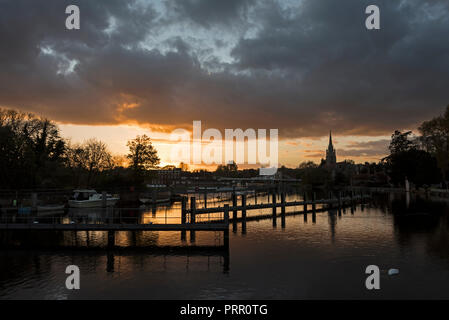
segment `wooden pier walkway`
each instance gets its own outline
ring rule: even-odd
[[[363,194],[356,195],[352,194],[343,198],[340,192],[335,198],[331,196],[329,199],[321,199],[317,200],[314,193],[311,200],[307,200],[304,195],[304,200],[287,202],[285,193],[280,193],[280,202],[277,202],[277,194],[271,194],[272,203],[251,204],[248,206],[245,193],[241,195],[241,204],[239,205],[235,194],[232,195],[232,206],[227,205],[216,207],[207,207],[206,202],[203,208],[197,208],[195,196],[190,198],[190,208],[187,207],[188,201],[188,197],[183,197],[181,203],[181,215],[182,223],[186,223],[189,215],[191,224],[196,222],[196,216],[207,214],[222,213],[229,216],[231,211],[233,216],[228,219],[232,222],[245,220],[270,218],[279,216],[277,208],[281,208],[281,215],[306,214],[310,212],[313,214],[320,211],[324,211],[335,208],[340,208],[352,206],[357,203],[363,203],[366,199],[370,199],[371,195]],[[260,213],[247,218],[247,211],[254,210],[260,210],[262,209],[272,209],[272,214]],[[298,211],[286,213],[286,207],[296,207],[297,206],[303,207],[303,211]],[[240,210],[241,216],[237,217]],[[318,205],[323,207],[317,208]]]
[[[196,208],[196,202],[195,197],[191,197],[190,208],[187,208],[187,197],[183,197],[181,203],[181,223],[175,224],[160,224],[118,223],[113,221],[107,220],[97,223],[63,223],[59,222],[55,223],[39,223],[35,221],[27,223],[16,223],[4,222],[0,223],[0,230],[29,230],[82,231],[106,231],[114,233],[116,231],[180,231],[184,233],[189,230],[193,234],[197,231],[223,231],[227,234],[230,222],[249,221],[262,219],[275,218],[279,216],[277,208],[281,208],[280,216],[313,213],[328,210],[334,208],[342,208],[348,205],[352,206],[358,202],[362,202],[371,196],[362,194],[358,195],[351,194],[349,197],[342,197],[340,193],[334,198],[316,200],[315,194],[313,194],[312,200],[308,200],[304,197],[305,200],[287,202],[285,193],[280,194],[281,201],[277,202],[277,195],[273,192],[271,203],[252,204],[248,205],[246,202],[246,194],[241,194],[241,204],[237,205],[237,194],[232,194],[232,206],[227,204],[217,207],[207,207],[206,202],[204,208]],[[197,222],[196,216],[213,213],[223,213],[222,217],[214,217],[213,220]],[[272,208],[272,215],[262,211],[255,215],[247,216],[247,211],[254,210],[267,209]],[[303,206],[303,211],[286,212],[286,207]],[[240,211],[241,213],[240,217],[236,214]],[[321,204],[321,208],[316,207]],[[232,211],[232,217],[229,216]]]
[[[80,224],[76,223],[70,224],[54,223],[56,224],[48,223],[10,223],[6,224],[0,224],[0,230],[44,230],[51,231],[49,230],[64,231],[223,231],[228,229],[230,223],[219,223],[177,224],[112,224],[108,223],[96,224]]]

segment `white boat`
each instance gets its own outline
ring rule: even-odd
[[[97,208],[103,206],[103,195],[98,193],[94,190],[84,189],[79,190],[74,190],[74,194],[68,202],[69,207],[74,208]],[[106,206],[114,206],[119,199],[119,197],[114,197],[108,193],[106,196]]]

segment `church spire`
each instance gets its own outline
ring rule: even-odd
[[[332,134],[330,130],[329,139],[329,145],[327,150],[326,151],[326,166],[331,169],[335,168],[336,164],[336,151],[333,146],[332,139]]]
[[[329,144],[328,148],[329,150],[333,150],[334,148],[333,149],[332,139],[332,135],[330,130],[329,140]]]

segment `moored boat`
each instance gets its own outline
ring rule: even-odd
[[[68,202],[69,207],[74,208],[92,208],[103,207],[104,203],[103,195],[98,193],[94,190],[88,189],[81,189],[79,190],[74,190],[74,194]],[[106,194],[106,206],[114,206],[119,199],[119,197],[115,197],[109,194]]]

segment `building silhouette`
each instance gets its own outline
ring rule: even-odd
[[[329,143],[328,147],[326,151],[326,167],[331,170],[334,170],[336,166],[337,162],[336,161],[336,151],[333,146],[331,133],[330,131],[329,139]]]

